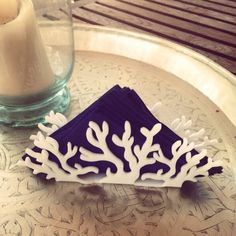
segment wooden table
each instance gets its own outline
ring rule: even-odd
[[[232,0],[134,0],[78,0],[73,4],[73,13],[74,21],[86,24],[90,24],[106,26],[124,29],[162,37],[183,45],[192,49],[208,57],[236,75],[236,2]]]

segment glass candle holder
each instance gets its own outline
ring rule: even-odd
[[[40,122],[44,122],[43,117],[50,111],[65,113],[68,109],[70,102],[70,95],[66,85],[72,74],[74,62],[74,47],[72,23],[71,4],[71,0],[18,0],[18,13],[16,17],[8,22],[0,25],[0,123],[16,127],[25,126],[33,126]]]

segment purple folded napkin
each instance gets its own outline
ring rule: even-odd
[[[28,149],[23,157],[26,165],[34,170],[35,174],[45,174],[47,179],[53,178],[59,181],[69,181],[85,183],[113,183],[143,185],[160,187],[165,186],[173,186],[179,187],[186,181],[196,181],[198,177],[211,175],[222,172],[222,168],[219,161],[212,162],[212,159],[206,156],[206,149],[198,153],[194,148],[194,143],[189,143],[186,138],[183,139],[162,123],[152,114],[135,91],[128,88],[122,88],[116,85],[75,118],[57,130],[48,137],[40,133],[34,141],[35,146],[32,150]]]

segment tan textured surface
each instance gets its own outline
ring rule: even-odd
[[[116,185],[85,186],[69,183],[47,183],[35,178],[27,168],[19,167],[15,165],[29,144],[28,137],[34,130],[16,130],[0,127],[0,235],[76,235],[87,236],[103,235],[108,236],[143,235],[171,235],[200,236],[205,235],[216,236],[221,235],[228,236],[235,232],[235,197],[236,191],[234,176],[235,139],[236,131],[221,112],[217,112],[217,107],[189,85],[176,77],[156,67],[123,57],[93,52],[80,52],[76,53],[76,64],[73,78],[69,86],[73,95],[70,117],[74,116],[81,110],[85,108],[108,89],[116,83],[134,88],[141,96],[149,107],[157,101],[162,101],[163,105],[160,111],[159,118],[169,124],[172,119],[183,114],[192,119],[194,124],[194,128],[205,127],[210,138],[220,138],[220,144],[208,148],[209,154],[215,159],[223,159],[225,171],[223,175],[202,179],[200,183],[186,186],[180,190],[172,188],[155,189]]]

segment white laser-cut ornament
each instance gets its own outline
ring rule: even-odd
[[[196,182],[199,176],[208,176],[210,168],[222,166],[221,161],[214,161],[208,157],[208,162],[201,166],[198,166],[200,162],[207,154],[206,148],[193,156],[191,151],[204,145],[200,144],[196,144],[193,142],[188,143],[188,138],[174,142],[171,148],[172,157],[165,157],[159,143],[153,143],[153,138],[161,131],[162,123],[155,124],[150,130],[143,126],[139,131],[145,138],[143,145],[133,145],[136,138],[132,136],[132,126],[128,120],[124,124],[124,131],[122,137],[118,137],[116,134],[112,134],[112,141],[114,145],[124,149],[124,158],[129,163],[130,171],[124,171],[124,162],[112,152],[109,148],[106,140],[109,133],[109,125],[105,120],[101,127],[93,121],[89,122],[86,133],[86,137],[89,143],[100,150],[101,152],[95,153],[87,149],[82,146],[78,147],[69,142],[67,144],[67,150],[66,154],[62,154],[59,149],[58,141],[48,136],[67,123],[67,119],[61,114],[52,112],[45,118],[50,126],[38,125],[40,131],[35,135],[29,137],[34,141],[34,145],[39,148],[42,152],[36,152],[30,149],[26,150],[27,157],[22,163],[32,169],[34,174],[44,173],[47,179],[55,179],[56,181],[77,182],[84,184],[97,183],[131,184],[141,186],[164,187],[168,186],[173,187],[181,187],[185,181],[189,181]],[[83,167],[79,164],[72,166],[68,165],[68,160],[76,155],[80,155],[81,160],[85,160],[91,163],[98,161],[110,162],[116,166],[117,171],[114,174],[109,167],[106,171],[102,176],[97,167],[93,166]],[[141,174],[139,170],[148,165],[153,164],[157,165],[161,163],[169,167],[169,171],[165,172],[161,168],[155,173],[145,173]],[[181,119],[175,121],[171,124],[177,129],[187,130],[191,125],[191,122],[182,117]],[[180,170],[176,175],[176,168],[177,162],[183,155],[186,159],[186,163],[182,165]],[[48,159],[50,153],[57,157],[62,168],[56,163]],[[196,141],[198,136],[205,133],[200,131],[193,134],[186,133]],[[37,164],[32,162],[32,158],[37,161]]]

